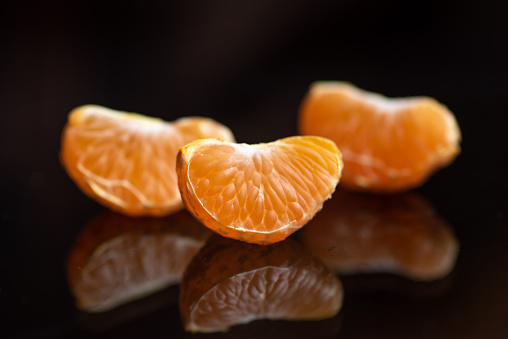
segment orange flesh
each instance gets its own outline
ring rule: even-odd
[[[131,216],[148,215],[162,216],[172,213],[183,207],[178,190],[175,169],[176,155],[180,147],[191,141],[201,138],[221,136],[230,141],[235,141],[232,133],[225,127],[210,119],[194,117],[180,119],[172,123],[136,114],[115,111],[98,106],[89,105],[80,107],[72,111],[62,136],[61,160],[67,172],[83,192],[111,209]]]
[[[445,106],[428,97],[399,98],[392,99],[358,89],[346,83],[320,82],[313,85],[302,103],[300,110],[299,125],[300,133],[304,135],[319,135],[333,140],[342,151],[345,167],[341,183],[347,187],[382,192],[389,192],[403,190],[420,185],[437,169],[449,164],[460,151],[460,131],[453,115]]]
[[[227,143],[215,140],[199,140],[182,148],[178,154],[177,167],[181,196],[188,210],[207,227],[224,236],[249,242],[264,244],[281,241],[301,227],[321,209],[323,203],[333,192],[339,180],[342,167],[340,153],[333,143],[323,138],[311,137],[293,137],[266,144],[252,145]]]

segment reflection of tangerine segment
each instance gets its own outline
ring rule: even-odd
[[[234,325],[247,323],[258,319],[313,320],[325,319],[336,315],[341,308],[343,291],[340,282],[335,275],[319,261],[304,251],[298,243],[290,239],[272,245],[262,246],[255,244],[247,244],[218,236],[211,238],[209,243],[201,249],[188,266],[180,286],[180,313],[186,330],[193,332],[210,332],[223,331]]]
[[[400,274],[416,280],[434,280],[445,276],[453,269],[458,251],[458,243],[449,227],[435,212],[423,198],[414,194],[404,194],[389,196],[378,196],[338,191],[317,216],[301,231],[301,238],[306,247],[321,258],[338,273],[347,274],[369,272],[388,272]]]
[[[181,148],[177,160],[178,183],[183,201],[189,211],[206,226],[224,236],[253,243],[266,244],[281,241],[304,225],[321,209],[324,201],[330,197],[339,181],[342,165],[340,152],[332,141],[318,137],[290,137],[273,142],[255,145],[237,144],[208,139],[195,141]]]
[[[229,141],[234,141],[234,137],[228,128],[208,118],[195,117],[181,118],[171,123],[138,114],[114,111],[100,106],[89,105],[76,108],[70,114],[62,136],[61,161],[69,175],[83,192],[108,207],[121,213],[134,216],[141,215],[166,215],[183,208],[179,194],[175,169],[176,155],[180,147],[196,139],[222,137]]]
[[[211,233],[194,220],[188,213],[183,211],[164,218],[131,218],[108,211],[94,219],[82,232],[77,239],[68,257],[67,270],[70,287],[76,299],[77,307],[88,312],[102,312],[155,292],[171,285],[179,283],[184,270],[191,259],[203,245]]]
[[[430,174],[439,168],[447,165],[456,157],[460,150],[459,144],[461,136],[459,127],[453,114],[443,105],[428,97],[388,98],[378,94],[364,91],[344,82],[318,82],[312,85],[300,107],[299,126],[300,133],[304,135],[318,135],[329,138],[335,142],[343,154],[345,168],[341,184],[351,188],[371,191],[386,192],[404,190],[422,184]]]

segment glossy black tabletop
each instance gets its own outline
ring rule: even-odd
[[[0,338],[206,338],[508,338],[508,179],[508,155],[506,138],[508,78],[508,23],[503,2],[445,1],[256,1],[160,2],[153,4],[129,1],[117,6],[103,1],[23,1],[0,5],[1,48],[0,59]],[[66,174],[59,162],[60,137],[70,109],[87,103],[154,116],[170,121],[183,116],[208,116],[230,127],[239,142],[266,142],[297,134],[297,109],[311,82],[318,80],[345,80],[365,89],[396,97],[419,95],[433,96],[453,110],[462,131],[461,153],[451,165],[435,173],[425,184],[408,193],[409,197],[397,197],[385,208],[386,199],[349,193],[340,188],[313,222],[291,236],[292,245],[310,252],[328,251],[318,259],[329,263],[344,288],[341,312],[328,319],[312,321],[261,320],[231,328],[228,333],[190,334],[183,329],[178,304],[180,281],[165,275],[163,259],[174,254],[167,252],[150,260],[155,277],[164,283],[143,298],[114,307],[90,302],[87,307],[98,307],[95,312],[84,311],[78,299],[72,269],[79,266],[79,251],[92,251],[119,235],[126,241],[154,241],[153,250],[168,248],[171,237],[156,221],[141,232],[133,221],[114,215],[82,193]],[[382,236],[390,245],[362,242],[361,231],[334,230],[350,234],[349,246],[370,249],[359,265],[334,261],[345,249],[316,236],[333,230],[320,230],[327,218],[361,218],[339,212],[350,201],[389,221]],[[421,271],[409,269],[368,271],[364,263],[377,260],[408,239],[391,234],[394,223],[414,224],[421,237],[405,252],[397,252],[389,259],[405,263],[415,250],[430,243],[443,250],[435,255],[446,261],[441,271]],[[102,224],[106,218],[118,219],[115,233]],[[112,255],[128,257],[119,247]],[[199,246],[212,246],[200,238]],[[396,217],[382,213],[393,210]]]

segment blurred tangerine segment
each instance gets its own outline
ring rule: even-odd
[[[439,279],[447,275],[454,267],[458,253],[459,244],[448,224],[438,215],[426,200],[417,194],[408,193],[385,196],[346,192],[340,189],[324,207],[321,213],[312,220],[300,234],[302,242],[306,248],[319,257],[334,270],[340,274],[373,273],[394,273],[416,280],[427,281]]]
[[[304,135],[319,135],[333,140],[342,151],[345,167],[341,184],[352,189],[380,192],[393,192],[405,190],[423,184],[434,171],[451,163],[460,151],[461,132],[454,116],[447,107],[429,97],[388,98],[382,95],[365,91],[345,82],[316,82],[310,88],[300,106],[299,121],[299,132]]]
[[[211,119],[199,117],[182,118],[170,123],[162,120],[133,113],[121,112],[94,105],[77,107],[69,115],[62,137],[60,158],[63,165],[69,175],[83,192],[112,210],[131,216],[151,215],[156,216],[167,215],[183,208],[178,189],[175,168],[176,156],[180,147],[196,139],[221,137],[229,141],[234,141],[234,136],[228,128]]]
[[[178,184],[184,204],[193,215],[210,229],[224,236],[251,243],[266,244],[274,243],[284,239],[307,223],[322,207],[323,202],[331,196],[339,180],[342,167],[341,153],[333,142],[322,137],[289,137],[272,142],[253,145],[232,143],[209,139],[195,141],[181,148],[178,154],[177,163]]]
[[[187,265],[212,233],[201,225],[190,215],[185,210],[164,218],[155,218],[149,217],[133,218],[107,211],[94,219],[85,227],[76,240],[68,256],[67,267],[68,280],[78,308],[88,312],[103,312],[156,292],[172,285],[178,284]]]
[[[231,239],[215,236],[200,250],[189,265],[180,284],[180,312],[185,329],[191,332],[209,332],[226,331],[232,326],[247,323],[258,319],[285,320],[318,320],[332,317],[338,313],[342,305],[343,290],[340,282],[334,273],[319,260],[309,254],[295,241],[290,239],[271,245],[248,244]]]

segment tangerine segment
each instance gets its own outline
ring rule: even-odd
[[[186,267],[193,257],[205,243],[211,232],[202,226],[184,210],[165,218],[133,218],[107,211],[92,220],[83,230],[78,237],[68,256],[67,269],[68,280],[78,308],[88,312],[103,312],[151,294],[169,286],[178,284]]]
[[[333,142],[322,137],[290,137],[273,142],[254,145],[232,143],[209,139],[196,141],[181,148],[177,158],[177,166],[178,182],[183,202],[189,211],[208,228],[224,236],[252,243],[265,244],[281,241],[307,223],[322,207],[323,202],[331,196],[340,178],[342,167],[341,153]]]
[[[379,192],[389,192],[405,190],[423,184],[434,171],[451,163],[460,151],[461,133],[454,115],[443,105],[430,97],[388,98],[378,94],[365,91],[344,82],[317,82],[312,85],[301,104],[299,118],[299,130],[302,135],[318,135],[332,139],[342,151],[345,168],[341,184],[350,188]]]
[[[132,216],[147,215],[166,215],[183,208],[178,189],[175,169],[176,155],[180,147],[196,139],[222,137],[229,141],[234,141],[234,136],[228,128],[211,119],[198,117],[181,118],[172,123],[138,114],[116,111],[100,106],[89,105],[76,108],[70,114],[62,135],[61,162],[69,175],[83,192],[112,210]]]
[[[343,290],[340,282],[334,273],[321,262],[302,249],[298,243],[290,239],[272,245],[262,246],[255,244],[247,244],[230,239],[216,236],[211,238],[192,260],[184,274],[180,288],[180,312],[185,329],[192,332],[214,332],[228,330],[231,326],[248,323],[257,319],[318,320],[332,317],[338,313],[342,305]]]
[[[429,281],[439,279],[447,275],[455,266],[459,245],[450,227],[420,195],[408,193],[384,196],[354,193],[339,190],[324,207],[321,213],[312,220],[300,234],[302,242],[308,249],[319,257],[337,273],[346,274],[384,272],[397,274],[416,280]]]

